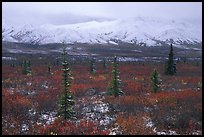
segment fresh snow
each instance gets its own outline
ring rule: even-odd
[[[134,18],[128,18],[102,22],[92,21],[83,23],[71,24],[59,25],[45,24],[40,26],[36,26],[25,24],[21,26],[16,27],[10,26],[3,18],[2,27],[2,41],[19,42],[39,44],[60,43],[64,41],[68,43],[76,43],[74,42],[83,43],[87,43],[92,44],[96,43],[101,44],[105,44],[109,43],[112,44],[117,45],[118,43],[112,40],[119,40],[124,42],[140,44],[141,45],[151,46],[162,45],[157,43],[159,41],[165,42],[169,44],[173,38],[174,44],[180,45],[184,42],[191,44],[198,43],[202,43],[202,27],[201,22],[195,23],[191,21],[177,20],[176,21],[165,19],[160,18],[140,17],[136,17]]]

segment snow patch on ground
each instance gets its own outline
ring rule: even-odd
[[[35,54],[39,54],[37,53],[43,54],[47,54],[47,52],[45,51],[34,50],[24,51],[17,49],[8,49],[8,52],[13,53],[21,53],[32,54],[30,53]]]
[[[178,135],[180,134],[176,133],[176,131],[169,130],[157,131],[157,130],[156,126],[153,130],[153,132],[157,134],[158,135]]]
[[[31,86],[33,84],[30,82],[25,83],[29,86]]]
[[[144,111],[147,112],[153,111],[152,110],[152,108],[148,107],[144,107]]]
[[[100,125],[104,125],[105,126],[111,123],[112,120],[113,122],[114,118],[110,117],[109,115],[105,115],[103,119],[101,120],[100,121]]]
[[[36,109],[35,111],[32,107],[29,111],[29,113],[32,117],[33,116],[36,114]]]
[[[23,53],[23,51],[18,49],[8,49],[8,52],[13,53]]]
[[[3,60],[16,60],[16,58],[10,57],[2,57]]]
[[[175,132],[177,131],[174,131],[168,130],[170,131],[166,131],[156,132],[157,135],[180,135]]]
[[[115,127],[111,128],[110,131],[109,135],[122,135],[122,131],[120,129],[118,124],[117,123],[113,125],[115,125]]]
[[[144,121],[145,119],[146,127],[149,128],[150,128],[154,126],[152,119],[149,117],[143,117]]]
[[[50,112],[52,113],[47,113],[43,114],[40,116],[40,120],[42,120],[46,121],[46,124],[50,124],[57,118],[56,114],[58,113],[54,112]]]
[[[48,89],[49,87],[48,86],[48,82],[46,80],[45,82],[42,86],[43,88]]]
[[[112,131],[108,134],[111,135],[116,135],[116,132]]]
[[[104,103],[102,100],[105,98],[100,96],[98,96],[96,95],[91,97],[89,102],[93,102],[92,103],[86,104],[85,103],[82,109],[82,114],[84,115],[84,119],[85,118],[92,121],[99,122],[99,125],[102,126],[106,126],[108,125],[116,119],[112,116],[108,114],[109,110],[109,105],[108,103]]]
[[[118,61],[124,62],[128,61],[132,62],[136,62],[141,61],[142,62],[147,61],[151,61],[152,63],[152,61],[156,62],[160,62],[161,60],[165,60],[169,58],[163,57],[142,57],[138,58],[134,57],[118,57],[118,59],[117,57]]]
[[[195,131],[191,134],[194,135],[202,135],[202,131],[196,130],[198,131]]]
[[[194,50],[202,51],[202,49],[196,48],[190,48]]]
[[[8,91],[10,94],[14,94],[15,91],[13,90],[16,89],[11,87]]]
[[[24,124],[22,124],[21,130],[24,132],[28,130],[29,130],[28,125]]]
[[[108,104],[106,104],[101,101],[102,102],[98,102],[97,105],[94,101],[94,104],[96,104],[96,106],[94,106],[93,110],[96,112],[102,113],[106,113],[109,112]]]
[[[141,53],[143,51],[139,50],[132,50],[132,51]]]
[[[144,61],[144,59],[140,58],[126,57],[118,57],[118,61],[123,61],[121,62],[130,61]]]

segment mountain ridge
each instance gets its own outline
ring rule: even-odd
[[[157,18],[138,17],[136,18],[129,18],[106,21],[100,22],[96,21],[92,21],[81,23],[60,25],[44,24],[40,26],[35,26],[28,24],[16,27],[9,26],[4,19],[2,22],[2,41],[16,42],[34,44],[40,44],[38,45],[53,43],[61,43],[63,40],[67,43],[73,43],[104,44],[112,44],[117,45],[120,41],[123,42],[136,44],[144,46],[161,46],[162,43],[169,44],[171,43],[176,45],[197,44],[202,45],[202,25],[198,23],[194,25],[192,22],[188,22],[177,20],[172,20]]]

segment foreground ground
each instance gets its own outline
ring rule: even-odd
[[[38,61],[34,63],[31,58],[32,70],[32,75],[26,75],[22,74],[22,67],[17,62],[14,66],[5,60],[2,67],[2,134],[129,134],[127,135],[137,134],[202,134],[202,66],[200,62],[177,62],[177,72],[175,76],[168,76],[164,75],[164,64],[161,62],[119,62],[120,78],[122,81],[122,89],[125,94],[124,96],[116,97],[106,95],[111,77],[111,65],[108,61],[106,67],[103,66],[103,62],[96,62],[96,74],[89,74],[89,61],[75,61],[70,63],[73,78],[71,90],[75,97],[75,114],[77,119],[71,120],[66,122],[61,118],[56,116],[58,108],[57,103],[59,98],[59,94],[62,90],[61,72],[61,63],[52,62],[51,75],[48,71],[48,62]],[[159,71],[162,82],[159,93],[152,93],[150,81],[150,76],[155,67]]]

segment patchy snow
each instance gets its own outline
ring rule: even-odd
[[[102,102],[98,102],[98,104],[94,103],[95,104],[96,104],[93,109],[95,112],[104,113],[105,113],[109,112],[108,104],[106,104]]]
[[[33,116],[36,114],[36,109],[35,111],[32,107],[29,111],[29,113],[32,117]]]
[[[42,114],[40,118],[40,120],[45,120],[46,122],[46,124],[50,124],[57,118],[56,114],[58,114],[56,112],[52,112],[50,113],[46,114],[48,113],[44,114]]]
[[[50,88],[46,85],[42,85],[42,87],[44,87],[46,89]]]
[[[7,90],[10,94],[14,94],[15,91],[13,90],[16,89],[11,87],[9,90]]]
[[[140,50],[132,50],[132,51],[140,53],[143,51]]]
[[[7,60],[16,60],[16,58],[10,57],[2,57],[2,59]]]
[[[111,123],[111,122],[115,119],[106,113],[109,112],[109,109],[107,104],[102,102],[99,102],[98,100],[98,102],[93,105],[95,106],[85,106],[83,109],[83,114],[85,114],[86,118],[94,121],[99,121],[100,125],[107,125]]]
[[[149,128],[153,127],[154,125],[152,119],[149,117],[143,117],[143,118],[145,121],[146,127]]]
[[[202,51],[202,49],[196,48],[190,48],[194,50]]]
[[[49,87],[48,86],[48,82],[46,80],[45,82],[42,86],[43,88],[48,89]]]
[[[78,50],[82,50],[82,48],[77,47],[76,49]]]
[[[113,41],[109,41],[109,43],[114,45],[118,45],[119,44]]]
[[[42,125],[42,122],[38,122],[35,124],[39,125]]]
[[[167,131],[157,131],[156,134],[159,135],[180,135],[176,133],[176,131],[169,130]]]
[[[108,134],[111,135],[116,135],[116,132],[112,131]]]
[[[144,111],[147,112],[153,111],[152,110],[152,108],[148,107],[144,107]]]
[[[117,57],[118,61],[125,62],[129,61],[130,62],[142,62],[146,61],[147,62],[148,61],[153,62],[151,61],[158,62],[159,62],[163,60],[167,59],[169,58],[163,57],[118,57],[118,59]]]
[[[157,132],[157,135],[167,135],[166,132],[160,131],[162,132]]]
[[[145,60],[141,58],[127,57],[118,57],[118,59],[117,57],[118,61],[123,61],[121,62],[130,61],[143,61]]]
[[[83,108],[82,109],[82,113],[84,117],[85,118],[92,121],[99,122],[100,127],[101,126],[105,126],[105,127],[115,120],[115,117],[111,115],[108,114],[109,110],[109,105],[108,103],[104,103],[103,101],[104,97],[99,95],[94,95],[89,98],[90,101],[88,101],[93,103],[84,104]],[[83,101],[84,101],[84,99],[80,100]]]
[[[24,95],[32,95],[36,94],[36,92],[31,90],[26,90],[22,89],[24,90],[18,90],[16,91]]]
[[[180,134],[176,133],[176,131],[169,130],[157,131],[157,130],[156,126],[153,130],[153,132],[157,134],[158,135],[178,135]]]
[[[24,124],[22,124],[22,128],[21,129],[23,132],[29,130],[28,125]]]
[[[115,119],[107,115],[105,115],[103,119],[101,119],[99,123],[101,124],[99,125],[106,125],[111,124],[109,123]]]
[[[178,135],[176,132],[176,131],[169,130],[169,135]]]
[[[32,50],[24,51],[17,49],[7,49],[8,52],[13,53],[20,53],[31,54],[29,53],[35,54],[39,54],[37,53],[43,54],[47,54],[47,52],[46,51],[42,51],[41,49],[41,51],[37,50]]]
[[[197,130],[197,131],[192,132],[192,135],[202,135],[202,131]]]
[[[30,82],[25,83],[29,86],[31,86],[33,84]]]
[[[147,122],[146,127],[150,127],[150,128],[154,126],[153,122],[152,121],[148,121],[148,124]]]
[[[110,131],[109,135],[122,135],[122,131],[120,129],[118,124],[116,123],[115,123],[113,128],[110,129]]]
[[[23,53],[23,51],[19,49],[8,49],[8,52],[13,53]]]

